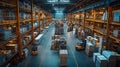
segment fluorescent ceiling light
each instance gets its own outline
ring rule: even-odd
[[[58,0],[46,0],[49,2],[58,2]]]
[[[46,0],[49,2],[70,2],[70,0]]]
[[[60,0],[60,2],[71,2],[68,0]]]

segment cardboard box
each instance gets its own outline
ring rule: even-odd
[[[106,58],[102,55],[101,55],[97,56],[96,64],[95,62],[96,67],[108,67],[108,62]]]
[[[93,53],[93,62],[96,63],[97,57],[98,56],[102,55],[99,53]]]
[[[68,53],[67,50],[61,50],[59,51],[60,59],[60,66],[67,66]]]

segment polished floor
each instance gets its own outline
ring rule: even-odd
[[[26,58],[26,60],[25,60],[21,63],[16,66],[19,67],[59,67],[60,65],[60,61],[58,51],[50,50],[51,44],[51,40],[52,42],[51,36],[54,35],[55,27],[54,29],[54,24],[51,24],[49,27],[48,32],[45,32],[43,38],[42,36],[42,40],[41,40],[39,45],[38,46],[38,50],[39,54],[35,56],[31,56],[31,55]],[[95,65],[92,60],[92,57],[88,57],[85,53],[84,51],[77,51],[75,50],[75,46],[78,41],[81,41],[79,40],[76,38],[75,39],[74,32],[75,31],[69,32],[67,32],[67,26],[68,25],[64,24],[64,35],[61,35],[66,38],[67,42],[68,56],[68,67],[95,67]]]

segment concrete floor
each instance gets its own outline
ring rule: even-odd
[[[60,61],[58,52],[53,50],[50,50],[51,44],[51,36],[54,35],[54,30],[55,32],[54,26],[53,24],[51,25],[50,26],[47,33],[45,33],[41,41],[40,40],[40,44],[38,46],[38,50],[39,54],[35,56],[29,56],[21,63],[16,66],[18,67],[59,67],[60,65]],[[95,67],[95,65],[92,60],[92,57],[88,57],[85,53],[84,51],[77,51],[75,50],[75,46],[76,44],[79,40],[75,38],[74,33],[74,31],[70,32],[67,32],[67,26],[65,23],[64,27],[65,31],[64,29],[65,32],[63,36],[62,34],[62,36],[66,37],[67,42],[68,56],[68,67]]]

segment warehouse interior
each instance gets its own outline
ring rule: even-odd
[[[120,67],[120,0],[0,0],[0,67]]]

